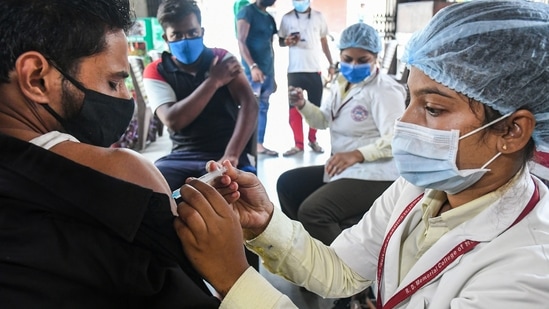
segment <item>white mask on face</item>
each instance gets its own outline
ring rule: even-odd
[[[509,113],[497,119],[464,135],[459,138],[459,130],[437,130],[413,124],[397,121],[395,127],[394,137],[392,143],[392,149],[398,170],[403,178],[416,186],[444,191],[450,194],[456,194],[476,183],[487,171],[486,167],[501,155],[500,151],[480,168],[459,170],[456,163],[459,141],[476,133],[513,114]]]

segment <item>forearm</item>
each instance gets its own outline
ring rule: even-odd
[[[297,308],[286,295],[283,294],[275,288],[260,274],[251,267],[250,267],[237,281],[223,300],[219,309],[230,309],[234,308],[245,309],[254,309],[259,308],[272,309],[283,308],[288,309],[293,308]]]
[[[374,161],[385,158],[392,158],[392,150],[391,145],[392,135],[386,135],[377,139],[375,142],[358,148],[358,150],[364,158],[364,162],[369,162]]]
[[[328,45],[326,37],[321,40],[321,44],[323,52],[330,66],[333,66],[333,62],[331,52]]]
[[[257,124],[257,119],[258,107],[254,108],[253,106],[242,106],[239,111],[237,120],[233,134],[225,150],[225,156],[234,156],[239,157],[242,153],[249,140],[253,134],[256,128]]]
[[[239,47],[239,50],[242,58],[248,65],[250,68],[255,62],[255,61],[252,57],[249,51],[249,50],[244,42],[239,41],[238,43]]]
[[[178,131],[187,126],[196,119],[201,112],[202,112],[213,96],[219,87],[216,82],[208,78],[202,83],[187,97],[173,104],[169,109],[166,116],[166,124],[171,130]]]
[[[283,38],[279,37],[279,46],[282,47],[286,47],[287,45],[285,42],[285,38]]]
[[[325,129],[329,127],[330,123],[323,112],[322,112],[320,108],[309,102],[305,101],[304,105],[300,108],[296,107],[300,113],[306,121],[309,126],[318,129]]]
[[[256,238],[247,242],[247,247],[260,255],[266,268],[271,272],[279,275],[323,297],[342,297],[352,295],[362,290],[372,283],[362,278],[342,262],[331,248],[310,237],[299,222],[289,220],[280,210],[275,209],[273,216],[266,230]]]

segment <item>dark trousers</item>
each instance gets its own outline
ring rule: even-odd
[[[320,106],[322,98],[323,87],[320,73],[315,72],[311,73],[288,73],[287,77],[288,79],[288,86],[292,86],[301,88],[307,91],[308,100],[316,106]],[[295,108],[290,106],[289,117],[289,123],[293,133],[295,146],[303,150],[304,146],[303,121],[301,115]],[[316,142],[316,129],[312,128],[309,128],[308,137],[308,141],[312,142]]]
[[[391,185],[394,181],[374,181],[355,179],[342,179],[324,183],[323,179],[324,165],[304,167],[290,170],[282,174],[277,181],[277,191],[282,211],[292,219],[300,221],[308,232],[315,238],[328,245],[340,234],[342,230],[357,223],[369,209],[375,200]]]

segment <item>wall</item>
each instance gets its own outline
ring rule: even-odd
[[[130,4],[132,9],[135,11],[136,17],[147,17],[147,9],[146,0],[130,0]]]

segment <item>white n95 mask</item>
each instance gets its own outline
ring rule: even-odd
[[[400,175],[415,186],[445,191],[449,194],[456,194],[476,183],[489,169],[485,168],[501,155],[500,151],[480,168],[459,170],[456,163],[459,141],[480,131],[509,116],[509,113],[460,137],[459,130],[438,130],[399,121],[396,122],[394,135],[392,143],[392,151]]]

